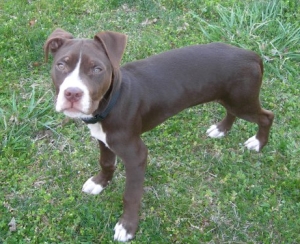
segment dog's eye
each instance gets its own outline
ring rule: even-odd
[[[63,62],[59,62],[57,65],[57,68],[62,71],[65,69],[65,64]]]
[[[92,70],[94,75],[95,74],[100,74],[102,70],[103,69],[98,66],[94,67]]]

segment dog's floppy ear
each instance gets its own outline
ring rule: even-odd
[[[67,39],[73,39],[73,35],[66,31],[60,28],[58,28],[54,30],[48,38],[45,44],[44,43],[45,60],[47,63],[49,50],[50,50],[52,54],[56,54],[55,53],[63,44]]]
[[[123,34],[115,32],[109,31],[104,31],[106,32],[101,32],[96,35],[95,34],[94,40],[95,40],[101,43],[104,48],[109,59],[114,69],[118,69],[126,46],[127,40],[127,36]]]

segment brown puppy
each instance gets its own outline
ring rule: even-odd
[[[225,135],[230,129],[236,117],[258,124],[258,133],[245,142],[246,147],[259,152],[267,143],[270,129],[274,116],[272,112],[262,109],[260,105],[259,96],[260,87],[262,82],[263,68],[262,62],[259,56],[253,52],[221,43],[191,46],[162,53],[146,59],[129,63],[120,68],[120,63],[126,44],[126,36],[122,34],[113,32],[101,32],[92,39],[74,39],[71,34],[61,29],[56,29],[49,37],[45,44],[46,59],[50,50],[54,57],[51,75],[56,89],[56,99],[55,106],[57,111],[74,118],[81,118],[88,126],[92,135],[99,140],[101,154],[99,163],[102,170],[96,175],[87,180],[83,187],[83,191],[90,194],[99,194],[111,180],[116,167],[116,156],[120,157],[125,165],[126,173],[126,184],[124,196],[124,212],[115,228],[114,240],[127,241],[133,238],[138,226],[139,218],[138,214],[143,191],[143,186],[147,157],[147,149],[140,137],[142,133],[151,129],[186,108],[212,101],[217,101],[227,109],[227,116],[219,123],[210,127],[206,133],[211,137],[220,137]]]

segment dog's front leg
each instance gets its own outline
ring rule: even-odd
[[[133,238],[137,229],[139,220],[139,212],[141,200],[143,192],[143,186],[146,166],[147,160],[147,149],[142,140],[140,138],[128,146],[128,143],[124,149],[124,153],[121,157],[125,165],[126,175],[126,181],[125,192],[123,198],[123,214],[119,221],[115,227],[115,232],[114,239],[116,240],[125,242]]]
[[[100,158],[99,162],[101,169],[101,171],[96,175],[88,179],[83,186],[82,191],[91,194],[99,194],[108,184],[111,180],[113,176],[113,174],[116,168],[116,156],[103,142],[99,141],[100,151]]]

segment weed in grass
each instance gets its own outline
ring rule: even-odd
[[[265,60],[267,71],[272,73],[284,80],[286,80],[291,71],[295,75],[298,71],[289,68],[292,61],[300,60],[299,48],[300,28],[299,23],[288,23],[283,16],[283,3],[279,1],[266,2],[262,2],[252,2],[242,8],[237,5],[229,9],[219,6],[217,8],[217,12],[221,20],[221,24],[217,23],[216,24],[208,22],[200,18],[196,15],[192,15],[200,21],[200,28],[202,32],[210,41],[215,40],[220,40],[231,43],[244,48],[249,48],[253,50],[257,50]]]

